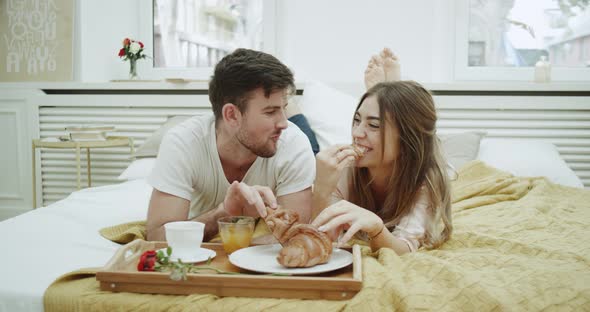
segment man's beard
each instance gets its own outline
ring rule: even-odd
[[[252,136],[248,135],[247,130],[246,132],[242,127],[236,135],[236,139],[245,147],[249,150],[256,155],[260,157],[267,158],[273,157],[276,153],[276,146],[274,149],[264,144],[257,144],[252,140]]]

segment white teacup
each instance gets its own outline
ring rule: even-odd
[[[200,222],[192,221],[178,221],[166,223],[165,226],[166,240],[169,246],[172,247],[172,251],[171,260],[175,260],[180,259],[186,262],[189,262],[193,259],[198,258],[201,244],[203,240],[205,224]]]

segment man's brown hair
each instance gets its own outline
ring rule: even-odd
[[[228,103],[235,104],[242,113],[246,112],[248,100],[252,91],[262,88],[266,97],[275,91],[286,90],[292,93],[295,89],[293,74],[290,69],[273,56],[263,52],[247,49],[240,48],[223,58],[216,66],[213,75],[209,84],[209,96],[213,111],[217,122],[221,117],[223,106]]]

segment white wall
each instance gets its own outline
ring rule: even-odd
[[[392,0],[354,1],[330,0],[317,1],[313,0],[299,0],[297,1],[279,1],[278,10],[277,47],[279,56],[299,74],[324,81],[341,83],[356,82],[360,84],[365,67],[371,55],[388,46],[399,56],[402,63],[402,76],[424,82],[441,81],[448,81],[452,79],[452,67],[454,39],[453,1],[441,1],[419,0],[412,1]]]
[[[94,1],[76,0],[77,12],[75,38],[75,53],[76,57],[75,76],[76,81],[91,82],[103,82],[115,79],[127,79],[129,64],[120,60],[117,54],[122,45],[123,39],[127,37],[139,39],[139,18],[138,9],[140,5],[150,5],[152,1],[140,0],[108,0]]]
[[[355,1],[349,0],[307,0],[287,1],[277,0],[276,55],[294,70],[299,81],[305,78],[317,79],[336,84],[350,84],[361,87],[364,68],[371,54],[375,53],[385,46],[390,46],[402,61],[402,76],[423,82],[452,81],[454,38],[453,0],[416,0],[412,1],[392,0]],[[79,17],[77,29],[79,33],[76,44],[77,54],[76,79],[85,82],[104,81],[127,78],[128,65],[115,56],[121,45],[121,40],[127,36],[141,40],[146,39],[137,37],[140,32],[139,6],[150,5],[151,1],[133,0],[119,1],[115,0],[85,1],[78,0]]]

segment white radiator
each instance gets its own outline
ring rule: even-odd
[[[561,155],[583,182],[586,187],[590,187],[590,105],[588,97],[524,96],[434,96],[439,112],[439,133],[454,133],[472,130],[484,130],[488,132],[488,137],[523,138],[546,141],[556,144]],[[68,125],[100,124],[114,125],[118,131],[114,134],[133,137],[136,149],[171,116],[180,115],[211,114],[208,95],[81,95],[45,95],[39,107],[40,138],[61,136]],[[44,206],[63,198],[76,189],[75,154],[73,150],[43,149],[41,153],[41,192]],[[121,183],[116,179],[130,162],[128,147],[91,149],[92,182],[94,186]],[[86,154],[82,152],[82,185],[86,184]]]
[[[116,126],[116,132],[109,135],[128,136],[133,138],[135,150],[171,116],[184,115],[212,114],[207,95],[51,95],[43,97],[43,102],[39,107],[40,138],[61,136],[65,134],[64,127],[72,125],[103,124]],[[76,176],[75,151],[66,149],[41,149],[40,158],[42,206],[46,206],[67,196],[76,189]],[[123,182],[116,179],[130,163],[130,149],[126,147],[115,147],[111,148],[90,148],[92,186],[108,185]],[[84,148],[81,152],[81,178],[83,187],[87,185],[86,152]]]
[[[435,96],[435,100],[439,113],[438,129],[440,133],[455,133],[473,130],[487,130],[487,137],[504,138],[521,138],[551,142],[556,145],[561,156],[582,181],[586,188],[590,188],[590,98],[578,96]]]

